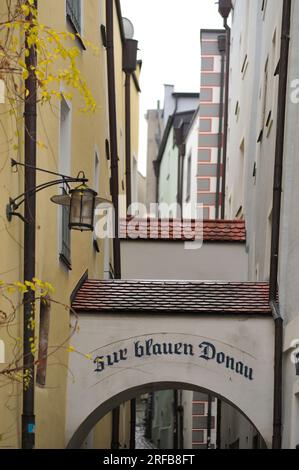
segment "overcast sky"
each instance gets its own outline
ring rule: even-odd
[[[134,26],[135,33],[134,38],[139,41],[139,57],[143,62],[140,84],[142,90],[141,97],[139,169],[144,175],[146,166],[146,149],[147,129],[144,117],[148,109],[155,109],[159,99],[163,107],[163,84],[174,84],[176,91],[194,91],[199,92],[200,82],[200,30],[207,28],[222,28],[222,20],[218,13],[218,6],[215,0],[121,0],[122,14],[131,20]]]

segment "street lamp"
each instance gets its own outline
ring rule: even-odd
[[[19,166],[29,167],[39,171],[60,177],[60,179],[41,184],[14,199],[10,199],[6,211],[8,221],[11,221],[13,216],[17,216],[27,223],[23,216],[16,211],[25,201],[27,195],[31,195],[53,186],[62,184],[68,188],[68,193],[51,197],[51,201],[56,204],[69,207],[69,229],[80,231],[94,231],[94,219],[95,207],[99,204],[103,202],[107,203],[108,201],[99,197],[96,192],[87,186],[88,181],[85,176],[84,172],[80,172],[76,178],[71,177],[50,171],[20,163],[13,160],[11,160],[12,167]],[[71,189],[70,183],[81,183],[75,189]]]

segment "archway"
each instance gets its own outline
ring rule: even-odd
[[[87,314],[80,314],[80,330],[73,339],[74,348],[83,354],[72,354],[69,366],[72,371],[76,371],[75,382],[70,378],[68,385],[67,400],[67,445],[75,448],[100,418],[123,401],[133,399],[139,391],[152,390],[155,383],[164,388],[172,384],[189,390],[198,389],[210,392],[236,407],[257,428],[269,448],[271,444],[273,415],[273,320],[267,316],[261,317],[240,315],[212,316],[202,315],[199,320],[190,314],[184,316],[120,314]],[[85,359],[84,354],[89,354],[92,360]]]
[[[112,397],[102,404],[97,407],[81,424],[70,440],[67,446],[68,449],[76,449],[81,448],[84,440],[89,434],[94,427],[104,416],[123,403],[131,400],[142,394],[166,390],[188,390],[194,392],[198,391],[203,393],[210,394],[233,407],[235,409],[246,418],[263,438],[266,443],[266,440],[260,431],[244,412],[232,403],[219,394],[212,390],[209,390],[197,387],[191,384],[175,382],[161,382],[159,383],[149,383],[145,385],[131,388],[120,393],[116,396]]]

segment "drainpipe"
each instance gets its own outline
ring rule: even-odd
[[[220,194],[221,172],[222,153],[223,143],[223,126],[224,104],[223,100],[224,98],[224,93],[225,71],[225,62],[226,40],[226,36],[222,35],[218,37],[218,48],[221,55],[221,73],[220,96],[220,104],[219,119],[218,142],[218,148],[217,171],[216,198],[216,219],[219,219],[220,213]]]
[[[25,193],[24,232],[24,281],[32,281],[35,276],[36,225],[36,195],[32,192],[28,193],[29,190],[36,187],[36,149],[37,117],[37,83],[35,73],[30,67],[36,68],[37,60],[36,48],[33,46],[29,47],[27,42],[28,38],[28,34],[26,34],[26,48],[29,49],[29,55],[25,59],[26,66],[29,71],[29,75],[25,83],[25,88],[30,91],[25,100],[24,116],[25,142],[25,185],[24,189]],[[35,416],[34,412],[35,384],[35,377],[34,356],[31,351],[31,347],[30,338],[36,336],[32,326],[32,321],[35,317],[34,312],[34,308],[35,296],[33,291],[24,294],[23,303],[24,320],[23,321],[23,352],[24,356],[23,361],[23,371],[29,373],[29,385],[23,382],[22,434],[22,449],[34,449],[35,445]],[[25,19],[31,23],[33,19],[31,14]],[[37,0],[35,0],[34,7],[37,8]]]
[[[221,442],[222,433],[221,429],[222,425],[222,403],[220,399],[218,397],[217,402],[217,433],[216,444],[216,448],[220,450],[221,448],[222,443]]]
[[[178,412],[179,414],[179,449],[183,450],[184,448],[184,415],[183,396],[183,392],[181,389],[180,394],[180,400]]]
[[[184,195],[184,178],[185,174],[184,167],[185,169],[186,150],[186,145],[184,142],[181,147],[181,171],[180,190],[180,199],[179,203],[181,208],[181,217],[183,221],[184,219],[184,199],[183,201]]]
[[[127,215],[129,215],[129,210],[132,203],[132,182],[131,159],[132,158],[131,151],[131,76],[136,71],[137,65],[137,59],[138,41],[133,39],[127,38],[123,46],[123,70],[125,73],[125,124],[126,133],[125,142],[126,178],[126,201]],[[134,398],[130,403],[131,414],[130,437],[130,448],[135,450],[136,420],[136,401]]]
[[[126,171],[126,205],[128,210],[131,205],[132,201],[131,162],[131,90],[131,78],[132,74],[136,71],[137,65],[137,59],[138,41],[132,39],[126,38],[123,47],[123,57],[122,59],[123,63],[122,67],[125,74],[125,123],[126,133],[125,143],[126,141],[125,149]]]
[[[125,84],[125,113],[126,135],[126,192],[127,212],[132,202],[131,177],[131,77],[130,73],[126,73]]]
[[[107,43],[107,63],[108,85],[109,117],[110,142],[111,154],[111,192],[115,215],[113,247],[114,265],[115,279],[121,279],[121,259],[120,250],[119,227],[119,182],[118,159],[117,130],[116,104],[115,81],[114,37],[114,0],[106,0],[106,21]],[[112,436],[111,449],[118,449],[120,445],[119,440],[119,429],[120,407],[112,411]]]
[[[114,47],[114,4],[113,0],[106,0],[106,19],[107,41],[107,63],[108,85],[109,113],[110,144],[111,152],[111,190],[112,198],[115,214],[115,236],[113,241],[114,259],[114,270],[116,279],[121,279],[121,263],[120,250],[119,227],[119,203],[118,199],[119,195],[119,182],[118,159],[117,130],[116,104],[115,81],[115,70]]]
[[[281,315],[278,300],[278,273],[281,217],[282,184],[283,170],[284,140],[285,134],[286,104],[289,57],[289,50],[291,19],[292,0],[284,0],[283,4],[281,46],[279,74],[278,108],[277,115],[277,126],[274,177],[273,199],[271,257],[270,276],[270,305],[273,313],[275,324],[274,393],[273,437],[273,449],[281,449],[282,445],[282,388],[283,346],[283,319]]]
[[[183,121],[178,128],[174,129],[176,145],[178,149],[178,168],[177,191],[177,203],[179,212],[176,217],[183,219],[183,185],[184,165],[185,149],[186,147],[184,142],[183,127]]]
[[[212,397],[209,393],[208,398],[208,409],[207,428],[207,449],[210,449],[211,447],[211,438],[212,420]]]
[[[230,69],[230,52],[231,34],[231,30],[227,22],[227,18],[224,18],[224,27],[226,31],[226,70],[225,93],[224,121],[223,151],[223,161],[222,190],[221,213],[222,220],[226,219],[225,218],[225,213],[226,191],[226,179],[227,157],[228,131],[228,117],[229,95]]]
[[[182,201],[181,194],[181,190],[182,170],[182,158],[180,146],[179,145],[178,152],[178,167],[177,190],[177,203],[178,209],[177,218],[181,218],[182,220],[182,210],[181,199]]]
[[[178,390],[174,390],[173,393],[173,397],[174,401],[173,406],[173,416],[174,420],[173,437],[173,448],[174,450],[178,450],[179,448],[179,431],[178,412],[178,402],[179,404],[178,397]]]

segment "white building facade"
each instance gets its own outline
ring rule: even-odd
[[[226,217],[231,218],[245,218],[247,229],[247,247],[249,256],[248,280],[269,281],[271,245],[273,190],[273,182],[277,124],[279,69],[283,0],[252,0],[248,2],[236,0],[233,2],[232,25],[231,60],[227,180],[226,195]],[[295,365],[294,350],[299,344],[298,286],[299,274],[299,217],[298,213],[299,169],[298,157],[299,141],[298,131],[299,117],[299,96],[298,92],[299,56],[298,46],[299,28],[299,2],[294,0],[285,3],[291,5],[290,53],[289,58],[284,149],[281,228],[280,233],[279,276],[279,303],[284,322],[283,401],[282,432],[282,446],[286,449],[295,449],[299,443],[299,372]]]

